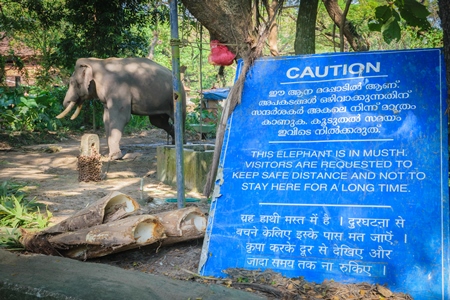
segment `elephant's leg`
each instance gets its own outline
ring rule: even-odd
[[[155,115],[149,116],[149,121],[150,119],[151,124],[166,131],[172,138],[172,144],[176,143],[175,142],[175,138],[174,129],[173,125],[169,122],[170,118],[167,114],[162,114],[160,115]]]
[[[111,112],[105,107],[103,116],[103,120],[105,125],[107,139],[109,151],[109,158],[112,160],[116,160],[122,158],[123,156],[122,152],[120,148],[120,142],[124,128],[128,120],[119,114],[119,116],[113,112]]]

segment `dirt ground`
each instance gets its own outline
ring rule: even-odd
[[[134,198],[145,212],[152,213],[177,209],[176,203],[167,202],[167,199],[176,199],[176,189],[157,181],[157,163],[156,152],[157,146],[166,144],[166,134],[158,129],[153,129],[137,134],[123,136],[121,144],[122,151],[127,153],[123,160],[111,162],[106,179],[99,182],[79,182],[77,164],[80,147],[81,135],[59,139],[57,143],[45,144],[35,143],[20,147],[6,138],[0,138],[0,182],[9,181],[25,184],[30,198],[36,197],[37,201],[44,204],[53,215],[52,222],[57,223],[113,191],[119,191]],[[202,239],[163,247],[153,245],[91,260],[93,262],[108,264],[127,269],[159,275],[181,280],[192,280],[207,284],[216,283],[257,293],[270,299],[328,299],[332,300],[361,299],[413,299],[406,294],[393,293],[386,287],[368,284],[341,284],[331,281],[320,283],[306,282],[303,278],[287,279],[272,271],[259,272],[237,269],[229,271],[229,278],[225,279],[204,277],[197,274],[202,244]],[[208,214],[209,206],[207,199],[199,192],[186,190],[186,197],[198,199],[198,202],[186,204],[198,206],[204,213]],[[106,155],[108,151],[102,132],[98,132],[101,146],[100,153]],[[190,143],[214,143],[214,140],[203,141],[191,136]],[[102,156],[103,172],[106,170],[107,158]]]

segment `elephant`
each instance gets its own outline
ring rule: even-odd
[[[110,58],[106,59],[90,58],[79,58],[76,63],[74,72],[70,78],[69,87],[63,102],[65,109],[57,118],[64,118],[76,104],[77,108],[70,120],[75,119],[79,114],[84,101],[92,99],[98,99],[103,103],[104,109],[103,118],[109,151],[109,157],[112,161],[124,157],[120,148],[120,142],[125,125],[129,122],[131,115],[148,115],[150,120],[151,124],[166,131],[172,138],[173,144],[175,136],[174,127],[174,105],[173,76],[170,70],[149,59],[143,58]],[[184,89],[180,84],[182,101],[183,131],[184,133],[184,122],[186,114],[186,97]]]

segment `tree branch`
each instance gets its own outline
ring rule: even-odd
[[[353,24],[346,19],[344,13],[339,6],[337,0],[322,0],[329,15],[335,24],[340,28],[350,45],[354,51],[368,51],[370,46],[368,42],[362,37],[357,33],[356,29]]]

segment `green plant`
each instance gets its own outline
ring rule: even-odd
[[[54,117],[61,111],[62,105],[62,99],[65,92],[65,88],[53,88],[50,90],[41,89],[36,87],[22,87],[14,89],[6,87],[0,87],[0,126],[3,130],[11,132],[16,131],[34,131],[55,130],[62,127],[62,122]]]
[[[0,186],[0,247],[12,247],[16,248],[19,243],[20,233],[16,228],[37,229],[42,229],[48,226],[52,214],[47,209],[45,217],[40,211],[39,206],[33,198],[30,202],[26,197],[26,194],[22,191],[23,186],[15,183],[10,183],[5,181]]]
[[[200,107],[199,102],[200,100],[196,98],[197,99],[192,99],[190,100],[196,104],[196,105],[194,110],[186,114],[186,124],[189,129],[189,125],[196,124],[216,124],[218,120],[218,113],[216,112],[201,108]]]
[[[11,228],[13,229],[7,228],[0,228],[0,248],[6,248],[10,250],[22,250],[23,248],[22,244],[19,242],[18,238],[20,235],[18,228]]]
[[[4,198],[2,197],[7,197],[13,195],[20,196],[18,195],[22,195],[26,194],[22,191],[23,185],[17,183],[5,181],[1,183],[0,188],[0,199]]]
[[[250,279],[249,281],[249,278],[245,277],[238,277],[237,280],[238,283],[249,283]]]
[[[407,26],[419,28],[421,29],[419,30],[425,32],[431,29],[431,25],[427,18],[430,14],[426,6],[414,0],[394,0],[385,5],[378,6],[375,10],[375,18],[369,22],[368,26],[371,31],[377,31],[382,33],[384,39],[388,44],[394,40],[400,40],[402,28]]]
[[[145,116],[131,115],[131,118],[129,122],[125,128],[125,132],[128,133],[130,133],[143,130],[148,128],[148,127],[152,125],[150,124],[148,116]]]

